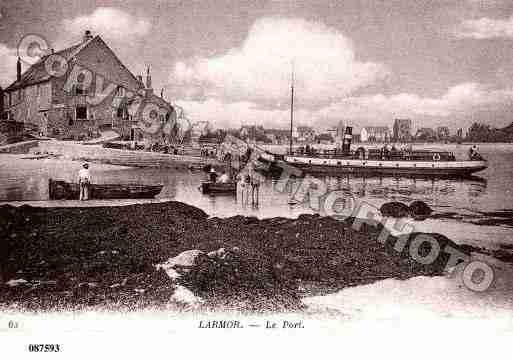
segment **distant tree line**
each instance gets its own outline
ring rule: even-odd
[[[472,142],[513,142],[513,121],[511,124],[503,128],[494,128],[489,125],[481,123],[473,123],[469,129],[466,136],[465,141]]]

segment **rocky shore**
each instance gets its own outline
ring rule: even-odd
[[[383,234],[383,227],[364,224],[358,231],[351,226],[353,219],[342,221],[316,215],[301,215],[297,219],[277,218],[260,220],[252,217],[209,218],[202,210],[179,202],[160,203],[114,207],[67,208],[45,208],[0,206],[0,306],[25,310],[69,310],[102,308],[120,310],[137,310],[149,307],[186,306],[192,297],[205,308],[233,308],[252,311],[279,310],[296,310],[302,307],[301,297],[315,290],[329,291],[390,278],[404,279],[419,275],[434,276],[444,272],[449,255],[443,252],[432,264],[422,265],[409,257],[406,250],[399,254],[393,248],[397,238],[389,235],[385,243],[378,241],[378,236]],[[441,235],[434,235],[442,246],[448,244],[467,254],[476,249],[468,246],[460,246]],[[407,245],[420,233],[412,233],[407,241]],[[420,253],[430,250],[420,247]]]

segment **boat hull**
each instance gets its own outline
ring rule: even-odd
[[[201,185],[201,190],[203,194],[217,194],[236,195],[237,185],[235,182],[225,183],[224,183],[203,182]]]
[[[289,156],[285,156],[283,161],[287,164],[295,167],[307,173],[322,174],[349,174],[371,176],[394,176],[452,178],[464,178],[487,168],[487,161],[430,161],[368,160],[316,158]]]
[[[89,190],[89,199],[148,199],[153,198],[160,193],[163,187],[162,185],[149,185],[127,184],[91,184]],[[79,200],[80,188],[78,183],[71,183],[63,181],[49,179],[49,196],[51,200]]]

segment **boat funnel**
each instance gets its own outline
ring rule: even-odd
[[[352,140],[352,128],[351,126],[347,126],[345,130],[345,133],[343,138],[342,147],[342,152],[345,153],[349,153],[350,151],[351,144]]]

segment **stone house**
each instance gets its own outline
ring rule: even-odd
[[[124,65],[100,36],[93,36],[86,30],[83,40],[77,44],[57,52],[52,51],[44,56],[22,74],[20,58],[17,64],[17,79],[4,90],[4,110],[7,114],[8,119],[37,126],[41,134],[51,137],[81,139],[95,136],[102,128],[111,128],[126,138],[138,138],[153,141],[171,136],[172,121],[176,118],[173,106],[153,93],[149,68],[147,72],[146,85],[142,80],[142,76],[135,77]]]

